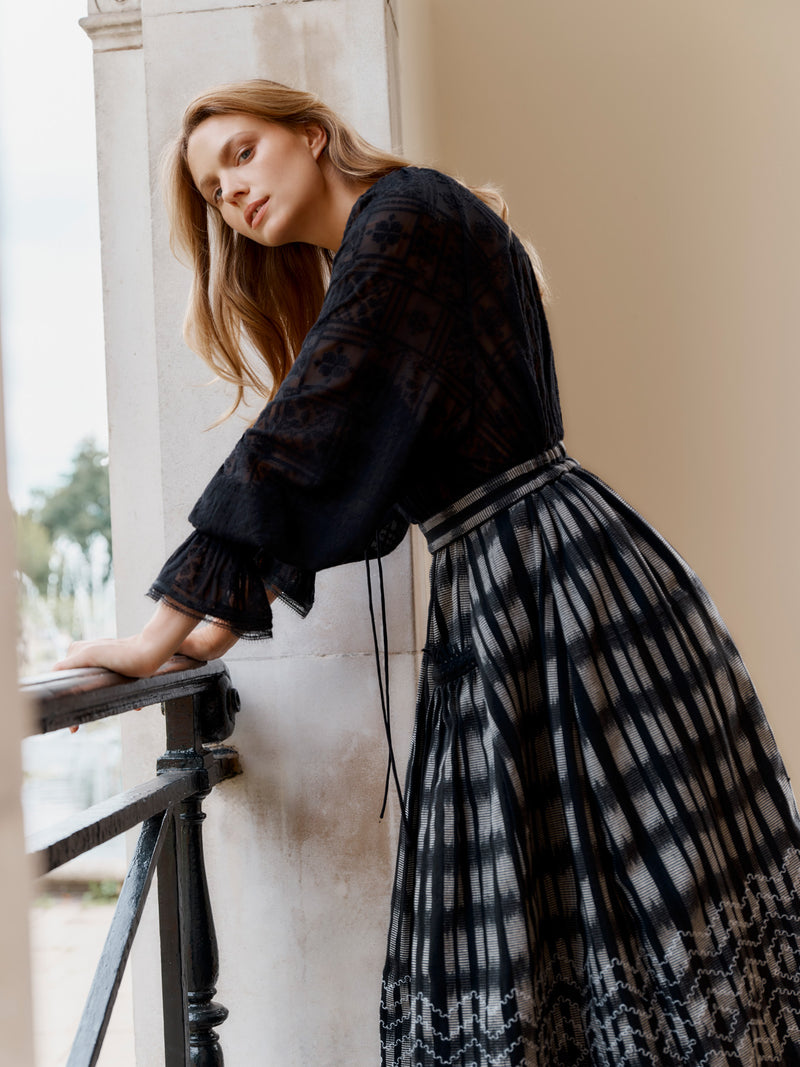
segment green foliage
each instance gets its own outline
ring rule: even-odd
[[[83,895],[83,902],[89,904],[106,904],[116,901],[121,890],[121,884],[115,880],[104,880],[99,882],[89,882],[86,891]]]
[[[36,520],[33,511],[29,510],[16,515],[16,525],[18,564],[20,571],[29,577],[41,594],[46,594],[50,575],[50,564],[52,553],[52,543],[49,531]]]
[[[88,559],[91,542],[97,536],[104,538],[109,549],[109,574],[110,570],[111,535],[109,495],[106,454],[88,439],[81,443],[73,458],[71,470],[64,478],[61,486],[48,490],[34,490],[34,507],[16,515],[19,570],[30,578],[41,594],[45,593],[51,580],[60,585],[60,561],[54,557],[55,542],[62,537],[78,545],[84,556]]]
[[[35,490],[36,503],[33,512],[38,523],[49,532],[52,542],[62,535],[77,544],[86,555],[92,538],[98,534],[104,537],[110,547],[111,539],[110,510],[106,455],[90,440],[84,440],[73,458],[71,470],[62,486],[53,490]]]
[[[20,668],[23,673],[36,672],[60,656],[59,647],[64,638],[79,639],[87,636],[104,617],[113,598],[109,600],[111,564],[109,491],[105,455],[90,439],[80,444],[60,485],[51,490],[35,490],[33,506],[17,516],[18,565],[20,574],[20,629],[19,646]]]

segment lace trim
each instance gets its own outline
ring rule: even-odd
[[[777,873],[748,875],[745,891],[737,901],[716,905],[704,932],[708,938],[716,934],[715,958],[721,961],[734,942],[736,947],[728,966],[691,969],[692,959],[712,956],[694,947],[704,936],[677,930],[662,958],[651,962],[662,975],[658,981],[659,1001],[648,1009],[642,1002],[642,992],[654,983],[646,964],[635,968],[614,956],[602,968],[586,969],[583,984],[565,975],[555,975],[551,966],[538,978],[534,995],[514,989],[491,1005],[495,1013],[515,997],[518,1011],[501,1027],[491,1030],[479,1013],[487,998],[473,989],[446,1011],[436,1006],[424,992],[410,993],[411,975],[383,982],[382,1016],[390,1016],[399,1009],[402,1014],[381,1023],[383,1051],[390,1054],[393,1067],[424,1067],[414,1052],[426,1054],[425,1064],[461,1064],[464,1052],[480,1053],[484,1058],[477,1067],[508,1063],[508,1054],[526,1039],[539,1058],[557,1056],[557,1049],[570,1043],[569,1034],[553,1030],[553,1003],[583,1004],[585,1048],[581,1053],[575,1046],[573,1064],[613,1062],[614,1067],[685,1065],[687,1052],[696,1048],[691,1067],[709,1067],[713,1063],[742,1063],[742,1052],[748,1045],[758,1064],[783,1064],[788,1047],[800,1051],[800,959],[797,948],[800,925],[800,892],[793,888],[779,892],[775,882],[795,872],[800,856],[792,850]],[[704,1040],[684,1037],[680,1049],[668,1038],[684,1027],[681,1020],[692,1018],[691,1006],[704,977],[718,980],[711,995],[725,997],[720,980],[734,979],[727,988],[740,1005],[751,1004],[758,1014],[745,1022],[741,1007],[732,1006],[726,1017],[731,1029],[744,1022],[734,1049],[726,1050],[725,1035],[710,1035],[713,1046],[703,1054]],[[425,1039],[412,1037],[413,1026],[423,1026],[426,1038],[447,1040],[466,1030],[470,1022],[483,1030],[449,1060],[437,1055]],[[524,1033],[500,1053],[487,1048],[520,1020]],[[576,997],[549,997],[556,986],[574,988]],[[767,987],[756,966],[769,958],[771,967]],[[633,1015],[652,1024],[650,1033],[625,1020]],[[610,1008],[626,991],[632,995],[633,1003]],[[668,981],[664,969],[675,969],[682,957],[687,963]],[[620,967],[629,979],[642,978],[639,987],[613,973]],[[758,936],[777,924],[784,926],[771,937]],[[688,974],[694,979],[688,989],[678,989]],[[619,1046],[633,1040],[638,1047],[624,1051]],[[759,948],[758,959],[745,955],[751,948]],[[747,911],[755,913],[753,921],[742,921]],[[658,1032],[662,1035],[657,1049],[652,1048]],[[543,1017],[541,1006],[547,1002],[550,1010]],[[613,1046],[605,1037],[613,1029]],[[785,969],[795,960],[794,973]],[[448,1025],[437,1027],[435,1017]],[[789,910],[792,901],[799,907]]]
[[[463,1063],[463,1055],[471,1050],[483,1056],[479,1064],[476,1060],[468,1067],[503,1067],[507,1062],[507,1055],[522,1044],[523,1038],[521,1034],[499,1051],[491,1051],[488,1043],[494,1043],[501,1039],[512,1027],[519,1026],[521,1018],[519,1009],[502,1025],[492,1030],[474,1009],[487,1002],[480,992],[473,990],[463,996],[459,1002],[448,1011],[444,1011],[435,1006],[425,994],[418,992],[409,998],[410,1003],[416,1001],[427,1009],[429,1016],[436,1015],[448,1022],[448,1032],[440,1031],[422,1014],[414,1014],[413,1008],[389,1024],[381,1020],[381,1030],[389,1031],[412,1021],[420,1026],[428,1028],[428,1036],[447,1040],[462,1032],[466,1035],[467,1027],[470,1022],[483,1032],[479,1035],[473,1036],[449,1058],[441,1057],[423,1038],[416,1038],[413,1045],[398,1049],[411,1035],[407,1032],[394,1038],[381,1039],[382,1052],[391,1052],[395,1058],[399,1052],[401,1057],[398,1063],[406,1063],[406,1057],[419,1050],[430,1056],[435,1063],[449,1066]],[[505,996],[493,1002],[490,1009],[495,1013],[512,1001],[528,1001],[527,997],[520,998],[516,989],[512,988]],[[383,981],[383,988],[388,991],[410,984],[412,977],[406,976],[390,983]],[[464,1016],[460,1006],[465,1003],[471,1004],[473,1009],[464,1021],[458,1021],[456,1025],[450,1025],[450,1015]]]
[[[303,618],[308,615],[310,608],[303,602],[296,600],[290,595],[283,591],[270,585],[270,592],[274,593],[277,599],[285,604]],[[268,636],[272,636],[271,630]]]
[[[162,601],[174,611],[201,622],[210,622],[227,629],[239,639],[256,641],[273,638],[273,632],[271,624],[260,627],[243,628],[219,615],[213,615],[194,609],[175,600],[167,593],[161,590],[154,584],[147,592],[147,597],[156,602]]]
[[[504,1049],[499,1058],[488,1051],[477,1038],[470,1041],[452,1056],[446,1059],[436,1054],[434,1050],[421,1039],[417,1039],[412,1047],[402,1053],[404,1057],[418,1050],[422,1051],[429,1055],[435,1063],[451,1067],[456,1064],[460,1067],[464,1063],[462,1055],[472,1049],[481,1053],[482,1058],[480,1062],[474,1060],[464,1067],[507,1067],[508,1061],[508,1055],[522,1044],[523,1039],[521,1035],[511,1044]],[[391,1046],[381,1042],[382,1051],[388,1051]],[[524,1060],[519,1067],[525,1067]]]
[[[507,1067],[509,1054],[522,1045],[526,1037],[523,1033],[499,1052],[492,1052],[482,1041],[498,1038],[521,1020],[520,1009],[502,1027],[492,1032],[487,1027],[482,1039],[475,1036],[448,1058],[441,1057],[423,1038],[415,1038],[413,1045],[398,1049],[411,1035],[406,1034],[380,1042],[382,1052],[392,1054],[395,1067],[427,1067],[419,1061],[414,1064],[409,1057],[420,1051],[431,1057],[432,1062],[448,1067],[463,1063],[463,1054],[471,1051],[481,1053],[481,1061],[474,1060],[465,1067]],[[614,1052],[613,1067],[641,1067],[645,1062],[655,1067],[663,1067],[666,1053],[675,1064],[687,1065],[686,1052],[698,1044],[693,1039],[682,1051],[674,1052],[662,1046],[657,1053],[639,1048],[623,1053]],[[757,1063],[783,1065],[786,1048],[798,1046],[788,1032],[776,1047],[776,1039],[769,1039],[769,1048],[764,1048],[765,1041],[754,1036],[752,1044],[759,1057]],[[606,1063],[611,1050],[602,1037],[594,1035],[578,1058],[572,1061],[576,1067],[590,1059],[593,1053],[598,1053]],[[736,1050],[728,1052],[713,1047],[700,1058],[691,1060],[692,1067],[706,1067],[721,1054],[727,1063],[742,1064],[741,1056]],[[641,1029],[628,1024],[615,1033],[615,1044],[633,1036],[645,1044],[652,1039]],[[458,1005],[446,1013],[434,1006],[424,994],[419,993],[410,999],[426,1002],[430,1011],[444,1017],[460,1010]],[[498,1004],[504,1006],[513,996],[525,1003],[530,999],[526,996],[519,997],[516,989],[512,989]],[[762,1019],[749,1023],[742,1037],[743,1041],[755,1029],[764,1025]],[[389,1029],[412,1018],[410,1013],[392,1024],[381,1023],[382,1029]],[[430,1036],[446,1040],[454,1036],[431,1028]],[[411,979],[405,978],[391,983],[383,983],[385,989],[394,989]],[[484,999],[478,991],[472,991],[461,1000]],[[778,995],[795,994],[796,990],[777,989],[770,1002]],[[549,1051],[553,1056],[552,1046],[536,1047],[537,1055]],[[609,1023],[624,1013],[625,1008],[620,1008],[609,1017]],[[418,1014],[413,1020],[419,1025],[426,1026],[426,1019]],[[794,1018],[800,1017],[800,1009],[786,1008]],[[473,1012],[472,1019],[482,1027],[482,1020]],[[527,1067],[528,1060],[523,1058],[518,1067]],[[466,1030],[460,1023],[455,1032]],[[567,998],[559,997],[556,1003]]]

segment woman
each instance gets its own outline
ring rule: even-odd
[[[305,613],[312,607],[314,571],[392,549],[412,521],[420,524],[433,554],[430,615],[398,858],[381,1009],[382,1062],[387,1066],[750,1065],[799,1063],[800,825],[786,773],[745,668],[705,590],[680,558],[632,509],[564,452],[555,373],[535,261],[505,224],[497,195],[412,166],[367,146],[312,95],[257,81],[205,93],[189,107],[167,171],[174,237],[196,268],[187,338],[225,380],[259,389],[269,402],[213,479],[190,516],[196,532],[169,559],[150,592],[160,602],[151,623],[136,638],[78,645],[60,666],[101,665],[133,675],[150,673],[176,650],[204,659],[222,653],[239,637],[269,636],[275,595]]]

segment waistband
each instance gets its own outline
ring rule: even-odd
[[[420,524],[420,529],[426,538],[430,552],[434,553],[467,533],[510,505],[558,478],[567,471],[580,465],[567,454],[562,442],[552,448],[496,476],[472,490],[460,499]]]

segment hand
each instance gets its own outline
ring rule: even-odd
[[[67,656],[53,666],[55,670],[89,667],[102,667],[130,677],[149,677],[181,647],[199,621],[172,608],[160,600],[153,615],[140,634],[125,638],[75,642],[70,646]],[[236,640],[228,631],[228,637],[232,639],[228,647]],[[70,727],[71,732],[75,733],[78,727]]]
[[[146,677],[153,673],[161,664],[154,664],[153,658],[147,654],[146,642],[143,641],[143,634],[121,639],[100,639],[92,641],[79,641],[71,644],[66,657],[54,665],[54,670],[60,670],[84,667],[102,667],[130,677]],[[70,732],[74,734],[78,731],[79,726],[70,726]]]
[[[60,670],[84,667],[101,667],[131,677],[148,677],[160,666],[148,652],[141,633],[132,637],[117,639],[102,639],[75,642],[70,645],[66,657],[54,665],[54,670]]]
[[[54,666],[56,670],[84,667],[102,667],[132,677],[149,677],[175,653],[197,624],[197,620],[171,608],[162,601],[157,606],[153,616],[140,633],[131,637],[77,642],[70,646],[67,656]]]

